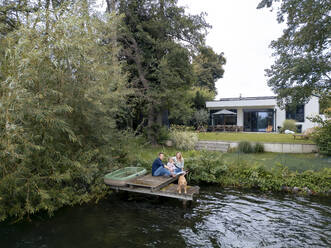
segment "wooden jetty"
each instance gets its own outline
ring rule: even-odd
[[[179,199],[187,201],[192,201],[194,195],[199,193],[199,186],[187,186],[187,194],[185,194],[182,189],[182,194],[177,193],[177,184],[174,184],[175,181],[178,180],[179,174],[175,177],[155,176],[150,175],[152,174],[148,174],[126,181],[126,186],[119,186],[108,184],[111,188],[117,191],[125,191],[153,195],[166,197]]]

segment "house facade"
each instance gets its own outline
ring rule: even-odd
[[[284,120],[289,119],[295,119],[299,132],[303,132],[307,129],[316,126],[316,123],[311,122],[307,117],[311,117],[319,115],[319,99],[316,97],[312,97],[309,102],[303,105],[298,105],[296,108],[283,110],[277,106],[277,101],[275,96],[267,96],[263,97],[250,97],[228,98],[223,98],[217,101],[207,101],[206,106],[210,115],[210,121],[209,125],[213,126],[222,125],[234,125],[239,127],[246,132],[256,132],[277,131],[283,124]],[[219,114],[222,113],[231,113],[232,114]]]

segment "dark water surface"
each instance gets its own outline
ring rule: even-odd
[[[261,193],[247,192],[211,187],[204,187],[195,203],[185,209],[179,201],[174,200],[138,197],[119,194],[113,196],[97,205],[86,205],[63,209],[57,212],[53,218],[35,217],[31,223],[7,224],[0,224],[0,248],[19,247],[58,247],[77,247],[81,248],[90,247],[185,247],[331,247],[331,200],[314,198],[279,195],[265,195]]]

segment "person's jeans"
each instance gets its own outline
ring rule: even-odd
[[[175,167],[177,168],[174,170],[175,175],[176,174],[180,172],[182,172],[182,168]]]
[[[170,171],[165,168],[161,166],[154,172],[153,176],[169,176],[171,175]]]

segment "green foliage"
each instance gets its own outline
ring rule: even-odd
[[[203,109],[199,109],[201,110],[196,111],[194,115],[194,120],[197,127],[197,129],[199,129],[203,127],[205,125],[207,125],[209,117],[208,111]]]
[[[194,57],[193,62],[193,67],[196,78],[195,85],[201,87],[208,89],[216,94],[216,89],[215,84],[217,80],[223,77],[224,71],[223,66],[225,65],[226,61],[224,57],[223,53],[219,54],[215,53],[211,47],[200,46],[198,55]]]
[[[257,188],[263,191],[271,191],[278,192],[282,191],[283,186],[292,187],[298,187],[301,189],[308,187],[314,194],[319,193],[324,194],[329,191],[331,187],[331,183],[329,179],[331,175],[331,169],[326,168],[318,172],[306,171],[302,173],[294,172],[290,172],[287,167],[280,165],[277,167],[269,170],[260,165],[247,164],[244,160],[239,163],[226,164],[222,158],[222,155],[218,155],[216,154],[202,154],[201,156],[191,157],[190,159],[186,159],[186,166],[190,171],[188,178],[190,181],[199,182],[204,182],[220,184],[224,187]]]
[[[215,97],[216,95],[214,91],[212,91],[206,87],[200,87],[194,86],[187,92],[187,96],[189,100],[188,102],[189,110],[187,110],[187,114],[192,114],[189,117],[187,124],[188,122],[191,126],[193,124],[197,126],[196,120],[194,115],[197,111],[206,109],[205,107],[206,101],[212,101]],[[173,121],[172,118],[171,121]]]
[[[261,143],[257,143],[255,144],[253,149],[255,153],[264,153],[265,149],[264,150],[264,145]]]
[[[280,2],[277,15],[278,22],[286,22],[287,27],[283,32],[282,36],[275,41],[272,41],[271,46],[274,50],[275,64],[265,71],[269,79],[268,84],[278,96],[280,104],[284,106],[290,102],[300,103],[306,101],[313,95],[322,96],[320,95],[329,94],[331,87],[331,80],[330,76],[331,66],[330,62],[331,58],[330,42],[331,24],[330,26],[331,18],[330,13],[331,9],[331,5],[329,1],[321,0],[280,0],[261,0],[257,8],[269,7],[276,7],[274,2]]]
[[[276,154],[270,153],[256,154],[224,153],[209,151],[193,150],[183,151],[183,156],[185,160],[185,167],[191,171],[186,177],[190,184],[197,183],[211,183],[218,184],[224,187],[255,188],[265,191],[271,191],[278,192],[283,190],[284,186],[291,187],[298,187],[302,189],[308,187],[314,193],[319,194],[323,194],[327,192],[331,189],[331,181],[329,180],[331,175],[331,168],[326,159],[319,159],[310,154]],[[141,165],[150,171],[152,162],[160,151],[164,152],[166,158],[173,156],[177,150],[173,148],[146,146],[141,143],[135,147],[131,147],[130,159],[129,165]]]
[[[158,144],[165,144],[166,141],[170,138],[170,134],[168,128],[164,126],[162,127],[158,127],[158,131],[157,129],[154,133],[158,134],[157,135],[156,140]]]
[[[329,108],[330,110],[331,108],[331,94],[325,94],[327,95],[323,95],[319,100],[320,108],[320,114],[323,114],[327,112]]]
[[[188,93],[189,94],[189,98],[193,99],[193,106],[196,110],[197,109],[205,108],[205,102],[208,101],[212,101],[215,97],[216,96],[215,92],[212,91],[205,87],[201,87],[193,86]]]
[[[200,110],[200,109],[204,109],[205,107],[206,102],[204,97],[203,96],[200,92],[201,91],[196,91],[196,94],[193,100],[194,106],[194,108]]]
[[[282,130],[281,128],[281,132],[284,132],[286,130],[290,130],[294,132],[297,132],[296,122],[295,120],[287,119],[289,120],[284,120]]]
[[[190,152],[190,156],[185,159],[185,167],[191,171],[188,175],[188,180],[199,182],[217,183],[222,174],[228,171],[228,166],[222,162],[222,153],[214,153],[203,151],[199,153]]]
[[[19,219],[40,211],[46,211],[50,214],[62,206],[84,203],[93,199],[98,200],[108,192],[102,181],[102,175],[116,165],[116,158],[121,152],[121,135],[116,129],[115,120],[118,110],[117,106],[124,105],[127,91],[124,85],[125,79],[121,72],[121,66],[117,60],[118,49],[114,40],[119,21],[118,17],[106,15],[98,17],[89,13],[89,9],[84,0],[70,8],[62,7],[49,11],[42,10],[29,18],[34,19],[35,25],[24,24],[0,39],[6,45],[5,56],[0,58],[1,92],[0,127],[0,221],[10,217]]]
[[[132,127],[144,125],[147,121],[147,135],[152,144],[157,144],[155,130],[151,127],[155,124],[162,126],[162,113],[168,111],[171,122],[177,124],[187,124],[192,118],[194,110],[192,108],[194,95],[189,94],[194,86],[195,78],[192,61],[198,50],[204,46],[206,31],[209,27],[204,18],[204,14],[196,15],[189,15],[185,13],[185,9],[178,6],[177,1],[171,0],[119,0],[115,6],[118,13],[124,16],[121,35],[117,39],[122,44],[121,59],[126,62],[125,70],[128,74],[128,87],[134,89],[134,93],[130,97],[130,106],[129,110],[132,114],[128,115],[128,123],[133,123]],[[211,48],[206,48],[206,57],[213,61],[213,55]],[[220,74],[219,70],[211,70],[207,73]]]
[[[237,148],[239,152],[248,153],[252,153],[254,151],[252,146],[250,142],[246,141],[241,141],[238,146],[238,148]]]
[[[0,35],[4,36],[8,33],[16,29],[20,26],[20,23],[26,23],[31,13],[35,13],[38,9],[38,2],[34,1],[20,1],[9,0],[5,1],[1,1],[0,6]],[[43,1],[39,1],[39,7],[42,6],[44,7],[45,2]]]
[[[238,146],[237,149],[237,151],[244,153],[263,153],[264,151],[264,146],[263,144],[258,142],[254,145],[247,141],[241,141]]]
[[[313,139],[316,143],[319,148],[320,153],[325,154],[330,156],[331,154],[331,119],[322,120],[322,118],[318,116],[319,117],[314,118],[313,121],[319,124],[319,127],[315,128],[315,130],[311,135]],[[326,111],[327,116],[331,116],[331,111],[327,112]]]
[[[170,127],[170,130],[173,131],[191,132],[194,131],[194,127],[183,125],[176,125],[172,124]]]
[[[186,150],[193,150],[198,141],[198,137],[196,133],[190,132],[185,132],[173,130],[171,130],[170,135],[170,139],[173,141],[176,148]]]

